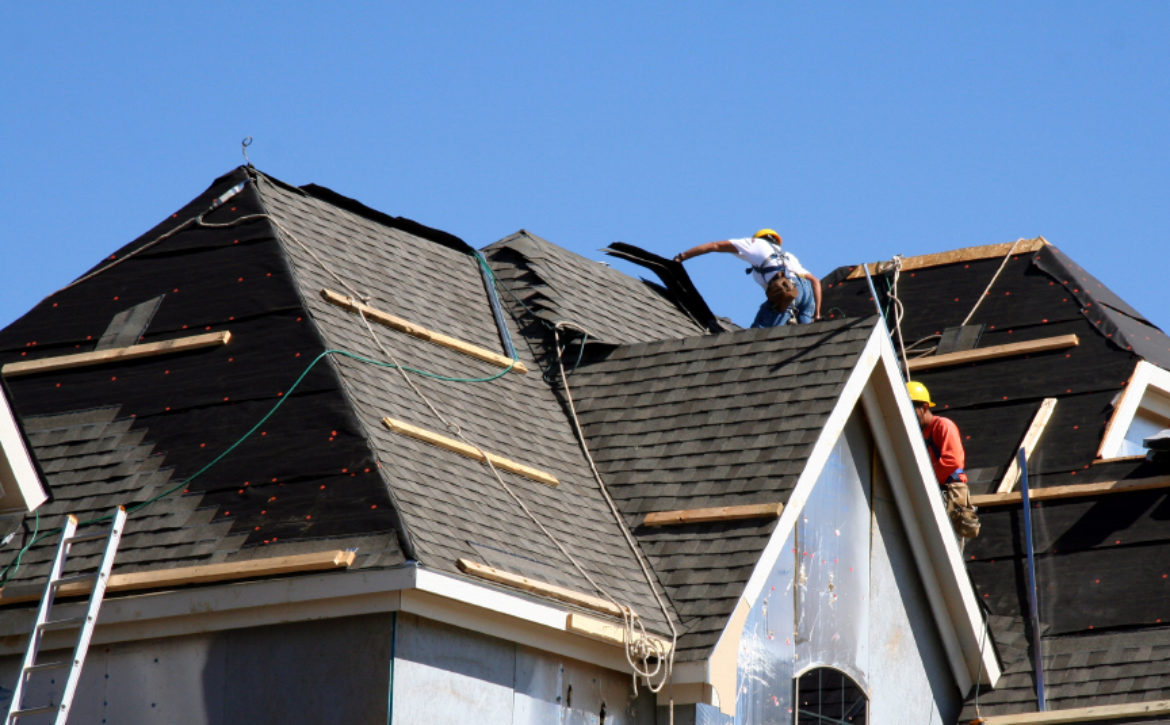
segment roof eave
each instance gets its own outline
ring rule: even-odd
[[[94,644],[137,641],[274,624],[392,612],[403,612],[508,640],[617,671],[629,670],[623,643],[605,638],[604,626],[571,628],[571,624],[592,621],[605,626],[610,620],[583,614],[544,601],[417,565],[408,565],[387,569],[363,569],[232,582],[110,597],[103,602],[102,620],[94,636]],[[0,655],[20,653],[34,613],[30,606],[0,611]],[[612,628],[621,629],[620,620],[613,620]]]

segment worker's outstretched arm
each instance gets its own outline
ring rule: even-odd
[[[805,273],[804,277],[810,281],[814,293],[815,307],[814,320],[819,320],[821,317],[822,291],[820,280],[815,276],[810,273]]]
[[[730,241],[724,240],[711,242],[693,247],[675,256],[673,261],[682,262],[691,258],[712,252],[717,252],[736,253],[736,248]]]

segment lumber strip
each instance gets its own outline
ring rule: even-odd
[[[231,333],[227,330],[121,347],[28,360],[23,360],[5,364],[0,372],[4,377],[12,377],[80,367],[97,365],[227,344],[231,339]]]
[[[1028,489],[1030,501],[1036,501],[1079,498],[1110,494],[1165,488],[1170,488],[1170,475],[1149,478],[1033,488]],[[1013,491],[1005,493],[974,495],[970,497],[972,504],[979,507],[991,507],[1018,504],[1022,503],[1022,491]]]
[[[1170,714],[1170,699],[1153,701],[1090,706],[1040,712],[1031,712],[990,716],[971,721],[983,725],[1060,725],[1072,723],[1081,723],[1124,718],[1132,718],[1145,715],[1161,715]]]
[[[604,599],[556,585],[540,581],[502,570],[461,557],[455,564],[463,572],[483,579],[531,593],[549,597],[564,602],[617,617],[622,617],[624,608]]]
[[[1005,357],[1058,350],[1079,345],[1079,337],[1075,334],[1062,335],[1015,343],[1011,343],[913,359],[908,361],[908,366],[911,371],[916,371],[973,362],[977,362]]]
[[[647,513],[642,522],[646,526],[661,526],[761,518],[778,518],[783,510],[783,503],[769,503],[657,512]]]
[[[1049,243],[1042,236],[1032,239],[1021,239],[1016,242],[1002,243],[970,247],[945,252],[907,257],[902,260],[902,272],[954,263],[1002,257],[1009,253],[1020,254],[1035,252]],[[876,262],[855,267],[846,279],[864,278],[866,266],[873,276],[880,272],[880,268],[886,262]]]
[[[568,613],[566,620],[566,630],[599,641],[618,646],[626,646],[627,632],[625,625],[601,620],[579,613]],[[671,641],[652,635],[646,635],[653,647],[663,656],[671,651]]]
[[[1045,398],[1042,402],[1029,427],[1020,445],[1014,450],[1018,451],[1022,447],[1025,451],[1025,457],[1030,458],[1050,419],[1057,402],[1057,398]],[[1013,455],[1011,462],[997,489],[997,493],[1006,493],[1011,491],[1020,479],[1021,473],[1018,455]]]
[[[410,322],[404,319],[361,303],[348,296],[323,288],[320,293],[328,302],[348,310],[362,314],[368,319],[405,334],[443,346],[479,360],[503,367],[509,367],[511,372],[524,374],[529,371],[523,362]]]
[[[493,466],[531,479],[550,486],[560,485],[558,479],[551,474],[501,456],[484,451],[477,447],[432,431],[427,430],[393,418],[385,417],[382,422],[390,430],[479,461],[489,460]]]
[[[346,550],[331,550],[322,552],[274,557],[267,557],[238,561],[118,574],[109,577],[106,589],[107,593],[166,588],[305,572],[330,570],[349,567],[355,559],[355,552]],[[19,585],[0,590],[0,605],[39,600],[43,593],[43,586]],[[92,582],[74,582],[59,586],[57,597],[87,596],[92,589]]]

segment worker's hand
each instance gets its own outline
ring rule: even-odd
[[[684,257],[682,253],[678,254],[673,257],[673,261],[681,263],[685,261]]]

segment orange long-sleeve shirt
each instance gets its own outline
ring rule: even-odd
[[[923,430],[924,435],[931,458],[932,466],[939,484],[943,486],[957,471],[957,479],[965,483],[968,479],[963,471],[965,464],[965,453],[957,425],[951,420],[936,415]]]

